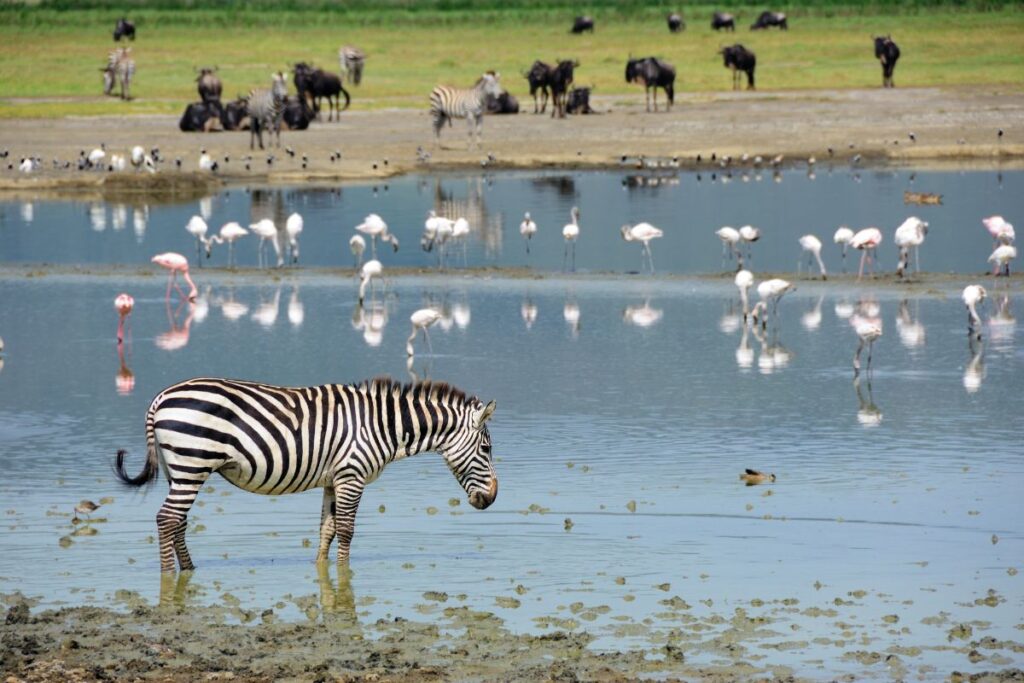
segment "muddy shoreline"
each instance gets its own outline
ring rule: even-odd
[[[1024,168],[1024,110],[1024,90],[1007,85],[887,90],[819,90],[743,93],[698,93],[681,96],[672,112],[645,113],[641,97],[596,98],[599,114],[558,119],[526,113],[486,118],[482,147],[468,150],[465,126],[444,129],[440,149],[434,145],[427,110],[348,111],[337,122],[319,122],[307,131],[282,133],[282,147],[250,151],[248,132],[181,134],[174,116],[72,117],[49,121],[11,119],[0,130],[0,147],[10,153],[0,172],[0,192],[134,194],[167,194],[187,199],[214,191],[221,186],[254,183],[328,185],[344,181],[379,180],[406,173],[461,170],[646,168],[721,169],[725,158],[730,168],[753,168],[758,156],[762,168],[806,167],[809,163],[853,165],[900,164],[921,168],[946,167]],[[135,145],[159,149],[164,160],[157,174],[88,172],[75,169],[79,154],[102,144],[111,152],[125,152]],[[217,174],[198,173],[197,161],[202,148],[221,164]],[[42,167],[32,175],[17,172],[17,161],[23,156],[41,156]]]

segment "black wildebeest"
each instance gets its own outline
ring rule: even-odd
[[[222,121],[224,113],[219,100],[197,102],[189,104],[179,122],[179,129],[184,132],[210,132],[227,128]]]
[[[654,57],[628,59],[625,71],[625,79],[627,83],[642,83],[645,87],[646,110],[651,111],[651,90],[654,90],[654,111],[657,112],[656,90],[660,87],[664,89],[668,102],[666,109],[670,109],[674,101],[674,82],[676,75],[676,69],[670,64]]]
[[[755,22],[750,27],[751,30],[765,29],[773,26],[777,26],[782,30],[788,30],[788,26],[786,14],[781,12],[763,11]]]
[[[685,22],[679,13],[674,12],[667,15],[667,22],[670,32],[675,33],[682,31],[686,28]]]
[[[724,29],[731,31],[735,31],[735,18],[733,14],[722,12],[716,12],[713,13],[711,24],[711,28],[716,31]]]
[[[580,34],[587,31],[594,33],[594,21],[592,17],[584,15],[584,16],[575,17],[571,32],[575,34]]]
[[[200,97],[203,102],[219,101],[222,93],[222,84],[219,78],[215,75],[216,67],[203,67],[198,69],[199,73],[197,79],[197,87]]]
[[[893,72],[900,55],[900,50],[890,36],[881,37],[882,36],[874,37],[875,53],[876,58],[880,61],[882,67],[883,77],[883,87],[894,87]]]
[[[342,86],[340,77],[336,75],[311,66],[303,62],[294,65],[294,82],[300,97],[306,98],[311,101],[314,114],[319,115],[321,100],[326,97],[328,101],[329,111],[329,120],[333,119],[335,112],[340,116],[340,112],[348,108],[350,104],[350,95]],[[340,106],[339,95],[344,95],[346,101],[344,107]]]
[[[135,24],[123,17],[116,22],[115,29],[113,33],[113,39],[116,41],[120,41],[123,36],[131,40],[135,39]]]
[[[741,72],[746,73],[748,81],[748,89],[755,89],[755,83],[754,75],[756,64],[756,55],[740,43],[731,46],[723,47],[719,52],[723,57],[724,66],[732,70],[734,91],[740,89]]]
[[[566,100],[566,111],[570,114],[591,114],[596,112],[591,107],[589,103],[589,97],[593,87],[574,87],[568,94]]]
[[[530,89],[530,95],[534,98],[535,104],[535,109],[534,113],[543,113],[546,108],[549,95],[551,73],[555,68],[550,64],[537,60],[531,67],[529,71],[525,72],[524,76],[528,81]],[[540,96],[540,102],[538,106],[538,93]]]
[[[552,117],[564,118],[566,111],[566,104],[567,94],[574,78],[574,68],[579,66],[579,60],[561,60],[551,72],[549,83],[553,102]]]
[[[519,104],[517,99],[508,92],[503,90],[499,95],[495,96],[486,92],[485,101],[485,112],[488,114],[519,114]]]
[[[302,97],[293,98],[289,97],[285,97],[283,104],[283,109],[282,120],[285,127],[289,130],[306,130],[313,118],[313,113],[309,108],[306,100]]]
[[[226,130],[240,130],[248,126],[247,120],[248,116],[247,99],[240,96],[234,101],[229,103],[222,108],[221,119],[222,126]]]

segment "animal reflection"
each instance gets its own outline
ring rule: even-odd
[[[909,303],[907,299],[903,299],[900,303],[896,323],[897,332],[904,347],[911,349],[916,349],[924,346],[926,339],[926,331],[924,326],[920,321],[917,315],[911,315]],[[917,307],[915,300],[915,312]]]
[[[995,348],[1006,348],[1013,338],[1015,332],[1016,320],[1010,308],[1010,298],[1008,294],[1002,294],[996,301],[995,310],[988,320],[990,337]]]
[[[293,327],[301,327],[305,318],[305,309],[303,303],[299,297],[299,287],[293,286],[289,300],[287,313],[289,321]]]
[[[191,302],[182,301],[176,310],[172,312],[169,300],[165,302],[168,321],[170,326],[169,330],[156,336],[154,342],[157,347],[165,351],[175,351],[185,347],[189,341],[190,331],[195,305]],[[177,321],[186,306],[188,310],[180,326]]]
[[[816,301],[813,307],[803,313],[801,317],[801,324],[808,332],[815,331],[819,328],[822,321],[822,307],[824,299],[824,295],[820,295]]]
[[[520,313],[527,330],[530,330],[536,321],[539,309],[528,294],[523,300],[520,307]]]
[[[878,314],[877,304],[870,302],[866,302],[861,305],[861,311],[850,318],[850,323],[859,339],[859,343],[853,358],[854,375],[859,375],[861,367],[861,356],[865,343],[868,347],[868,355],[866,367],[867,373],[871,371],[873,344],[882,336],[883,330],[882,321]]]
[[[240,319],[249,312],[249,305],[235,300],[234,288],[228,288],[228,293],[227,298],[218,297],[214,303],[219,306],[223,317],[231,321],[236,321]]]
[[[118,394],[123,396],[130,395],[134,389],[135,385],[135,377],[133,371],[128,367],[126,357],[125,344],[119,342],[117,348],[119,364],[119,368],[115,377],[115,387]]]
[[[563,317],[570,330],[571,337],[574,339],[578,338],[580,329],[580,309],[574,295],[570,293],[563,306]]]
[[[279,305],[281,294],[281,287],[277,288],[269,302],[263,299],[252,314],[251,318],[263,327],[269,329],[275,325],[279,312]]]
[[[962,381],[964,388],[968,394],[973,394],[980,390],[985,374],[985,370],[983,361],[984,345],[981,339],[972,335],[968,340],[968,349],[971,356],[969,362],[965,366]]]
[[[754,352],[749,343],[749,339],[750,327],[743,324],[740,343],[735,352],[735,357],[737,365],[741,370],[748,370],[752,368],[754,361]]]
[[[882,423],[883,413],[874,402],[872,391],[870,377],[863,384],[860,375],[854,375],[853,384],[858,402],[857,420],[863,426],[867,428],[876,427]]]
[[[378,347],[383,341],[383,331],[388,322],[388,315],[384,303],[371,300],[366,308],[359,302],[354,309],[351,318],[352,329],[362,332],[365,343],[371,347]]]
[[[624,308],[622,317],[624,322],[642,328],[646,328],[651,327],[658,323],[663,317],[663,310],[651,307],[649,300],[645,300],[641,306],[629,305]]]
[[[779,332],[777,326],[769,332],[755,324],[751,329],[761,347],[757,360],[758,369],[761,374],[767,375],[772,374],[787,367],[792,359],[792,354],[779,340]],[[745,325],[743,333],[747,331]]]

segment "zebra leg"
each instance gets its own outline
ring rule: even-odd
[[[337,564],[342,565],[347,565],[349,560],[351,543],[354,533],[355,518],[364,488],[364,481],[351,471],[339,473],[334,480],[335,506],[335,530],[338,541],[337,556]]]
[[[327,485],[324,489],[320,529],[320,541],[316,561],[319,563],[327,560],[330,546],[333,541],[335,534],[335,492],[333,487]]]

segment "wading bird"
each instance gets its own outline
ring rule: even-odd
[[[650,240],[660,238],[664,235],[662,230],[646,222],[642,222],[632,226],[628,225],[622,225],[621,230],[622,238],[628,242],[637,241],[642,242],[642,261],[645,254],[651,269],[651,273],[654,274],[653,256],[650,247]]]
[[[272,219],[264,218],[254,223],[249,225],[249,230],[259,238],[258,253],[258,263],[259,267],[263,267],[265,262],[265,242],[270,240],[276,255],[277,267],[283,266],[283,257],[278,237],[278,230]]]
[[[738,232],[741,240],[746,246],[747,258],[752,260],[752,256],[751,245],[760,239],[761,235],[761,231],[760,229],[750,225],[744,225],[739,228]]]
[[[738,271],[734,279],[735,284],[739,290],[742,306],[744,323],[746,322],[749,311],[748,291],[754,282],[754,277],[750,271],[744,269]]]
[[[397,239],[389,233],[387,225],[381,217],[375,213],[371,213],[365,218],[363,223],[357,225],[355,229],[371,237],[371,255],[376,258],[375,244],[378,238],[383,242],[391,242],[393,251],[397,252],[399,247]]]
[[[845,261],[848,244],[854,236],[853,230],[846,226],[840,226],[835,232],[833,238],[835,243],[841,246],[842,252],[843,270],[845,273]]]
[[[981,338],[981,320],[976,310],[978,305],[985,300],[987,293],[984,287],[980,285],[969,285],[962,291],[962,299],[968,311],[968,334],[979,339]]]
[[[859,231],[850,239],[849,246],[862,251],[862,255],[859,269],[858,280],[862,279],[865,263],[869,256],[869,252],[872,266],[872,273],[874,272],[875,252],[878,246],[882,241],[882,233],[877,227],[869,227]]]
[[[383,270],[381,261],[373,259],[364,264],[360,271],[360,281],[358,301],[361,307],[364,300],[366,287],[370,284],[372,292],[372,282],[374,278],[381,278]]]
[[[786,293],[797,289],[791,283],[783,279],[775,278],[759,283],[757,290],[760,300],[755,306],[751,314],[755,324],[760,322],[763,329],[767,327],[768,317],[768,303],[771,303],[771,315],[773,319],[777,317],[777,308],[780,300]]]
[[[765,473],[749,468],[739,475],[740,480],[744,481],[747,486],[751,486],[769,482],[776,482],[776,477],[774,473]]]
[[[196,239],[197,257],[197,261],[201,267],[202,262],[201,255],[201,250],[205,248],[207,258],[209,258],[212,244],[212,240],[207,239],[208,226],[205,220],[199,215],[193,215],[185,227],[188,232]]]
[[[821,257],[822,242],[814,235],[808,234],[800,237],[798,241],[802,249],[807,252],[809,257],[812,255],[817,261],[823,281],[827,279],[826,269]],[[810,271],[810,261],[807,269]]]
[[[1017,255],[1017,250],[1015,246],[1007,244],[1002,244],[994,250],[988,259],[988,261],[993,263],[993,275],[998,277],[999,275],[1010,276],[1010,270],[1009,264]]]
[[[412,331],[410,336],[407,340],[406,350],[409,357],[414,356],[414,350],[413,344],[419,331],[422,330],[428,346],[428,351],[432,354],[432,348],[427,328],[439,321],[441,318],[441,313],[437,310],[429,307],[420,309],[411,314],[410,319],[412,326]]]
[[[236,222],[232,221],[223,225],[220,229],[219,234],[211,238],[211,242],[215,242],[219,244],[228,243],[229,255],[228,261],[229,267],[233,267],[233,245],[236,240],[248,234],[248,231]]]
[[[195,301],[198,291],[189,274],[189,268],[187,259],[181,254],[174,252],[165,252],[152,257],[151,262],[161,266],[169,270],[169,277],[167,290],[165,298],[169,299],[172,285],[177,289],[176,278],[179,271],[182,273],[183,277],[190,287],[190,291],[186,298],[190,301]],[[178,289],[179,293],[185,296],[179,288]]]
[[[298,238],[304,228],[304,221],[302,216],[298,212],[290,214],[286,222],[286,232],[288,239],[288,244],[289,256],[292,264],[297,264],[299,259],[299,249]]]
[[[729,226],[724,226],[715,232],[718,237],[723,243],[723,261],[726,257],[727,251],[730,258],[734,255],[739,255],[737,245],[740,240],[740,235],[738,230]],[[742,265],[738,264],[737,269],[741,269]]]
[[[1015,232],[1012,224],[1008,223],[1001,215],[996,215],[982,219],[982,223],[993,238],[996,244],[1007,244],[1015,240]]]
[[[360,235],[355,235],[350,238],[349,242],[350,250],[354,258],[354,266],[358,269],[362,264],[362,260],[365,249],[365,239]]]
[[[899,255],[897,269],[897,275],[902,278],[905,270],[909,267],[909,250],[912,245],[915,251],[915,272],[920,270],[918,249],[923,242],[928,230],[928,223],[913,216],[906,219],[896,230],[894,236],[894,241],[899,250]]]
[[[117,340],[119,344],[123,342],[125,321],[132,311],[134,304],[134,298],[130,295],[126,293],[121,293],[115,298],[114,305],[119,315],[119,321],[117,331]]]
[[[530,242],[537,229],[537,225],[531,218],[530,212],[525,212],[524,219],[521,223],[519,229],[521,235],[525,241],[527,254],[530,254]]]
[[[580,212],[577,206],[573,206],[570,213],[572,221],[564,226],[562,232],[565,243],[565,250],[563,256],[563,271],[564,271],[571,243],[572,257],[572,271],[575,272],[575,247],[580,231],[579,220]]]

